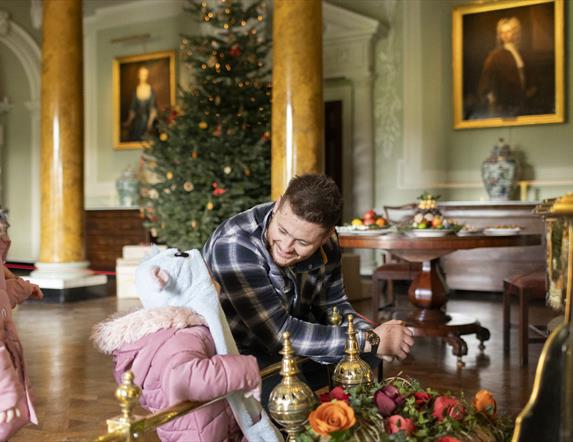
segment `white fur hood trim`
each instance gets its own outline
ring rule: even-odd
[[[173,328],[180,329],[197,325],[206,325],[205,319],[194,311],[188,308],[178,307],[161,307],[150,309],[140,309],[130,313],[118,313],[111,316],[107,319],[95,325],[92,331],[91,339],[98,350],[106,354],[110,354],[119,347],[126,344],[130,344],[145,336],[149,335],[163,329]]]

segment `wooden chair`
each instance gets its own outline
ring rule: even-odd
[[[394,281],[410,281],[414,279],[421,270],[421,263],[410,263],[403,261],[393,255],[389,254],[384,257],[389,260],[378,267],[373,271],[371,288],[372,310],[375,322],[379,319],[378,315],[381,310],[395,306]],[[386,219],[393,224],[401,224],[410,222],[417,206],[415,202],[398,206],[384,206],[384,211]],[[380,302],[381,294],[385,299],[384,303],[381,307]]]
[[[537,299],[545,299],[546,293],[546,278],[545,271],[537,271],[532,273],[515,275],[511,277],[504,279],[503,300],[503,342],[504,354],[509,354],[510,346],[510,320],[511,296],[517,296],[519,304],[518,337],[519,335],[519,360],[520,366],[524,366],[528,364],[528,343],[544,342],[546,337],[545,326],[537,326],[529,324],[528,314],[530,300]],[[529,331],[530,329],[538,335],[537,337],[529,337]]]

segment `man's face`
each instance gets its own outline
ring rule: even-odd
[[[272,220],[267,231],[267,243],[273,259],[276,264],[281,267],[289,267],[308,258],[314,254],[319,247],[327,241],[332,232],[331,230],[327,230],[323,226],[306,221],[294,214],[288,201],[284,201],[282,205],[278,202],[276,203]]]
[[[515,38],[515,33],[516,29],[514,25],[508,23],[504,24],[500,27],[500,38],[503,43],[509,43],[514,42]]]

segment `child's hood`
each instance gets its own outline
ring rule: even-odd
[[[161,307],[150,309],[141,309],[128,313],[118,313],[95,325],[92,331],[91,339],[98,350],[106,354],[110,354],[115,350],[124,345],[133,343],[142,338],[164,329],[181,329],[198,325],[206,325],[205,320],[192,309],[179,307]]]

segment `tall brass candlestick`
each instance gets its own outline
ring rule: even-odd
[[[353,322],[353,315],[347,315],[348,321],[347,341],[345,351],[345,356],[337,365],[334,371],[333,378],[334,384],[344,387],[352,387],[366,383],[372,383],[372,374],[370,366],[359,357],[359,349]]]
[[[290,339],[290,333],[284,331],[283,336],[283,349],[280,353],[283,355],[282,366],[280,373],[283,377],[281,383],[274,388],[270,394],[268,407],[271,417],[285,429],[288,435],[287,442],[295,442],[296,436],[303,430],[309,414],[317,405],[318,401],[316,396],[309,386],[298,379],[297,374],[299,371],[294,357],[294,353]]]

